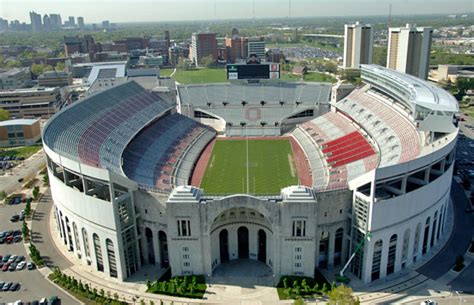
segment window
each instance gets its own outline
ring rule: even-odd
[[[302,247],[295,247],[295,252],[302,252]]]
[[[305,235],[305,220],[294,220],[293,223],[293,231],[292,236],[295,237],[304,237]]]
[[[295,268],[301,268],[301,263],[299,262],[297,262],[293,265],[295,265]]]
[[[186,220],[180,219],[177,221],[178,229],[178,236],[191,236],[190,220]]]
[[[189,259],[189,254],[184,254],[183,257],[183,259]]]
[[[301,260],[302,258],[302,256],[298,254],[299,255],[295,255],[295,260]]]
[[[183,262],[183,266],[185,267],[189,267],[190,266],[190,262]]]

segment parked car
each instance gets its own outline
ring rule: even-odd
[[[59,298],[57,296],[53,296],[49,298],[48,303],[50,305],[55,305],[59,304]]]
[[[24,269],[26,265],[27,264],[23,261],[21,261],[21,263],[20,261],[16,267],[16,270],[19,271]]]
[[[10,219],[11,222],[17,222],[19,219],[20,218],[19,215],[13,215]]]
[[[22,237],[17,235],[17,236],[14,237],[13,241],[16,243],[21,241],[22,239]]]
[[[4,263],[8,262],[9,259],[11,255],[9,254],[5,254],[7,255],[3,256],[2,260]]]
[[[13,283],[12,282],[8,282],[4,284],[2,288],[3,291],[8,291]]]
[[[28,262],[27,264],[27,268],[28,270],[32,270],[35,269],[35,264],[32,262]]]
[[[4,272],[8,271],[10,265],[11,264],[7,262],[7,263],[4,264],[2,268],[3,273]]]
[[[17,255],[11,255],[8,260],[9,264],[10,263],[16,262],[15,261],[17,257]]]
[[[47,305],[48,303],[46,298],[42,298],[39,303],[41,305]]]
[[[17,264],[13,262],[14,263],[11,263],[8,269],[10,272],[17,270],[16,269]]]
[[[18,283],[13,283],[11,287],[10,286],[10,291],[16,291],[20,288],[20,284]]]
[[[25,258],[23,255],[20,255],[16,257],[15,262],[16,263],[22,262]]]

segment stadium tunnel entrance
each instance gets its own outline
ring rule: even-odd
[[[247,260],[249,264],[256,265],[256,262],[261,262],[268,267],[263,269],[271,271],[273,267],[273,257],[267,254],[273,253],[272,249],[273,245],[273,232],[271,224],[265,216],[256,210],[244,207],[235,207],[226,210],[217,215],[212,223],[210,230],[212,261],[212,267],[213,271],[220,265],[224,263],[239,260],[240,266]]]

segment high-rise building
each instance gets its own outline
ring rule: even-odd
[[[429,70],[429,60],[433,30],[429,27],[416,27],[416,25],[407,24],[405,28],[390,28],[389,31],[387,57],[387,67],[401,72],[416,76],[423,79],[427,78]]]
[[[373,55],[373,28],[369,25],[364,25],[357,22],[354,24],[345,24],[344,41],[344,47],[343,68],[355,69],[359,69],[361,64],[371,64]]]
[[[211,56],[213,60],[217,60],[218,56],[217,55],[217,42],[215,33],[193,33],[192,35],[191,50],[190,54],[191,56],[191,60],[197,65],[199,65],[200,61],[203,57]]]
[[[75,27],[76,25],[75,21],[75,17],[73,16],[69,16],[68,19],[68,26],[71,27]]]
[[[84,18],[82,17],[77,17],[77,21],[78,27],[79,29],[83,29],[84,27]]]
[[[258,55],[256,56],[260,58],[264,58],[266,57],[265,46],[265,42],[264,37],[249,37],[251,38],[247,38],[247,53],[248,55],[253,54]]]
[[[45,14],[43,17],[43,28],[46,32],[47,31],[51,30],[52,26],[51,19],[49,15]]]
[[[108,20],[104,20],[103,22],[102,20],[102,28],[107,29],[110,27],[110,22]]]
[[[8,24],[8,20],[7,20],[0,18],[0,32],[2,32],[7,31],[9,27]]]
[[[42,30],[42,20],[41,15],[36,13],[33,11],[31,12],[30,13],[30,18],[32,29],[33,32],[37,32]]]
[[[62,20],[60,14],[50,14],[49,16],[51,21],[51,25],[53,29],[61,29],[62,27]]]

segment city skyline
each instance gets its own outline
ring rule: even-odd
[[[403,0],[385,1],[363,0],[356,3],[348,0],[331,1],[287,0],[280,0],[276,1],[264,0],[229,1],[223,0],[193,0],[179,1],[161,0],[157,1],[143,0],[131,4],[130,0],[124,0],[112,1],[108,0],[96,1],[86,1],[68,0],[64,1],[52,0],[47,1],[31,0],[22,0],[18,1],[7,0],[0,2],[0,17],[9,20],[29,21],[29,11],[35,11],[41,15],[53,13],[60,13],[63,17],[72,16],[83,16],[86,23],[98,23],[106,19],[116,22],[140,22],[214,20],[257,18],[313,17],[334,16],[372,16],[388,14],[391,3],[391,15],[447,14],[470,14],[474,9],[474,3],[469,0],[445,1],[431,1],[429,6],[422,0],[407,1]],[[92,4],[95,8],[92,12],[89,8]],[[341,11],[341,7],[346,8]],[[127,14],[122,13],[127,10]],[[407,14],[403,12],[411,12]]]

